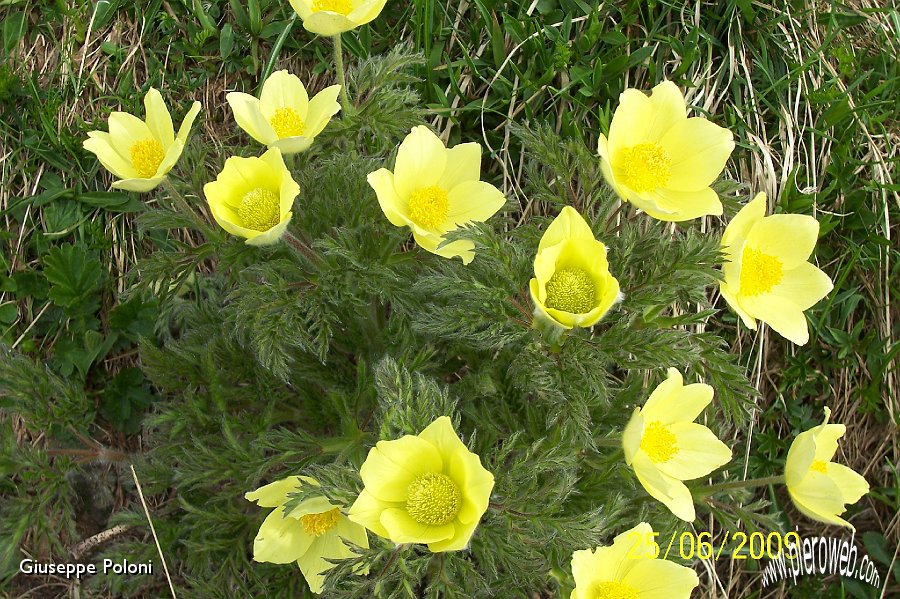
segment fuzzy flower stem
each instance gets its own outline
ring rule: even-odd
[[[337,34],[333,36],[335,60],[335,63],[338,79],[341,86],[340,93],[341,97],[342,111],[346,114],[351,108],[350,100],[347,88],[345,72],[343,63],[342,48],[341,34]]]
[[[753,479],[732,481],[713,485],[693,490],[695,499],[709,496],[719,492],[733,489],[758,487],[784,483],[786,478],[782,475]]]

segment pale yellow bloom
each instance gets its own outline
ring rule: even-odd
[[[723,267],[724,280],[720,284],[721,294],[749,328],[755,330],[757,319],[766,323],[777,332],[794,343],[804,345],[809,339],[808,325],[803,312],[827,295],[834,286],[826,274],[808,261],[818,237],[819,225],[814,218],[806,215],[784,214],[766,216],[766,194],[760,193],[738,213],[725,229],[722,244],[727,260]]]
[[[204,192],[212,214],[217,223],[231,234],[245,238],[247,244],[259,246],[274,244],[285,232],[292,215],[291,209],[294,201],[299,192],[299,186],[292,178],[278,149],[273,147],[258,158],[230,157],[214,182],[207,183],[204,187]]]
[[[797,435],[790,447],[785,466],[786,484],[790,495],[795,505],[804,515],[821,522],[853,528],[852,524],[839,517],[846,509],[846,504],[854,504],[870,490],[865,478],[846,466],[831,461],[838,449],[838,440],[847,432],[844,424],[828,424],[832,412],[826,406],[824,423]]]
[[[466,547],[487,508],[495,477],[482,466],[479,456],[469,451],[454,430],[449,417],[437,418],[417,436],[407,435],[398,440],[380,441],[370,451],[359,472],[365,487],[350,509],[349,518],[375,533],[396,543],[426,543],[432,552],[455,551]]]
[[[681,373],[676,368],[669,368],[668,377],[652,393],[643,408],[636,408],[623,434],[623,445],[626,463],[633,468],[638,480],[649,494],[662,503],[679,518],[691,522],[696,517],[693,499],[689,490],[682,481],[703,477],[730,461],[733,452],[705,426],[693,422],[711,401],[714,393],[712,387],[701,383],[684,385]]]
[[[474,242],[461,239],[440,246],[444,241],[444,235],[466,223],[486,221],[504,206],[505,198],[497,188],[480,180],[481,146],[476,143],[462,143],[448,150],[441,140],[425,126],[416,126],[400,145],[393,172],[383,168],[368,174],[367,180],[376,193],[380,206],[390,222],[398,227],[409,226],[418,245],[429,252],[448,258],[459,256],[466,265],[474,258]]]
[[[305,29],[313,33],[324,36],[333,36],[354,29],[375,19],[382,12],[387,0],[289,0],[291,5],[302,20]]]
[[[642,522],[635,527],[616,536],[611,546],[599,546],[593,551],[589,549],[574,551],[571,566],[576,585],[569,599],[688,599],[699,583],[696,573],[691,569],[657,557],[659,550],[656,535],[648,523]]]
[[[299,78],[285,70],[273,72],[264,82],[259,99],[246,93],[234,92],[227,94],[226,99],[231,107],[237,124],[258,142],[271,148],[276,147],[285,155],[305,151],[341,107],[337,100],[341,85],[330,86],[309,99],[304,85]]]
[[[244,495],[247,500],[257,502],[259,506],[275,508],[263,522],[254,541],[253,556],[254,561],[281,564],[296,561],[312,592],[321,594],[325,573],[335,566],[327,559],[346,559],[355,555],[343,540],[365,548],[369,547],[365,528],[352,522],[342,513],[341,508],[330,503],[325,497],[319,496],[304,500],[286,513],[285,508],[290,493],[296,493],[304,484],[318,486],[318,482],[308,477],[292,476],[264,486]]]
[[[603,243],[595,239],[591,228],[574,208],[567,205],[548,227],[541,239],[534,262],[535,278],[531,279],[529,287],[531,296],[537,308],[538,314],[567,329],[575,327],[589,327],[598,322],[621,297],[618,280],[610,274],[606,248]]]
[[[126,112],[112,112],[108,120],[109,132],[93,131],[88,132],[89,139],[83,141],[83,147],[94,154],[105,168],[120,179],[111,184],[114,188],[138,192],[147,192],[157,187],[177,162],[183,150],[194,119],[201,109],[201,102],[194,101],[176,135],[171,116],[158,90],[151,88],[144,97],[146,121]]]
[[[604,176],[622,200],[631,202],[654,218],[665,221],[684,221],[707,215],[722,215],[722,206],[717,194],[709,187],[721,173],[734,147],[733,137],[730,131],[699,117],[688,118],[684,96],[674,83],[667,81],[654,87],[650,97],[635,89],[626,89],[621,95],[610,126],[609,137],[600,134],[598,149]]]

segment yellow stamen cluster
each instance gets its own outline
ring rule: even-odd
[[[313,12],[328,11],[337,13],[347,16],[353,9],[351,0],[314,0],[312,8]]]
[[[677,453],[678,449],[675,435],[670,430],[667,426],[658,421],[653,421],[645,429],[641,440],[640,447],[648,456],[653,463],[663,463],[669,461]]]
[[[129,151],[132,164],[140,178],[151,178],[155,176],[159,166],[163,160],[165,154],[161,145],[156,139],[147,139],[132,144]]]
[[[418,189],[411,194],[408,201],[408,215],[413,222],[426,229],[436,230],[446,219],[449,211],[449,200],[447,191],[435,185]]]
[[[748,296],[753,296],[768,292],[783,279],[783,264],[779,259],[746,246],[742,255],[740,278],[740,294]]]
[[[556,271],[548,281],[546,285],[547,295],[545,305],[550,308],[576,314],[585,314],[595,307],[595,285],[588,273],[580,269],[562,269]]]
[[[462,498],[457,485],[445,474],[430,472],[419,476],[408,486],[406,510],[410,517],[419,524],[435,526],[439,526],[449,523],[456,517],[461,507]]]
[[[827,474],[827,465],[825,461],[819,460],[814,460],[811,465],[810,469],[821,473],[823,474]]]
[[[593,591],[593,599],[638,599],[638,592],[634,587],[619,581],[600,582]]]
[[[269,122],[279,139],[290,137],[296,137],[304,135],[306,127],[304,122],[294,108],[286,107],[276,109]]]
[[[300,518],[301,523],[306,533],[313,536],[318,537],[335,527],[337,523],[339,514],[339,509],[335,508],[326,512],[315,514],[309,514],[305,515]]]
[[[255,188],[246,193],[241,200],[238,210],[238,214],[244,228],[260,231],[267,231],[279,223],[280,219],[279,208],[279,197],[277,192],[263,188]]]
[[[671,160],[666,151],[659,143],[642,143],[622,150],[620,161],[622,165],[621,180],[629,188],[638,192],[644,192],[654,190],[667,184],[671,176]]]

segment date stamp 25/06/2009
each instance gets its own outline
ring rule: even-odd
[[[70,578],[80,579],[84,576],[100,574],[107,575],[113,574],[118,575],[152,575],[154,569],[152,561],[136,563],[124,559],[117,561],[104,558],[100,564],[77,562],[47,563],[29,559],[23,559],[19,565],[19,572],[28,575],[55,575]]]

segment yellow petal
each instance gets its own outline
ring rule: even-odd
[[[171,116],[165,104],[159,91],[154,88],[150,88],[144,99],[146,119],[146,123],[150,131],[155,139],[160,142],[163,148],[168,148],[174,141],[174,130]]]
[[[607,137],[600,133],[598,143],[598,153],[600,160],[600,165],[602,174],[607,183],[611,186],[613,190],[620,198],[625,199],[626,195],[624,191],[617,184],[611,164],[611,161]]]
[[[622,149],[647,142],[650,136],[649,125],[653,118],[652,106],[649,97],[637,89],[630,88],[620,93],[619,104],[613,115],[608,136],[608,148],[609,154],[614,160]]]
[[[321,514],[329,511],[337,507],[330,502],[323,496],[316,496],[302,501],[289,512],[285,514],[288,517],[298,520],[303,516],[311,514]],[[288,492],[291,493],[297,493],[297,488]]]
[[[289,493],[296,492],[302,485],[300,478],[296,476],[291,476],[263,486],[251,492],[247,492],[244,497],[249,501],[255,501],[260,507],[278,507],[282,505],[287,501]]]
[[[731,131],[714,124],[704,118],[690,118],[675,124],[663,137],[660,142],[671,158],[671,175],[666,187],[674,190],[693,191],[708,187],[721,173],[735,145]]]
[[[798,485],[788,486],[789,493],[796,507],[805,515],[815,520],[835,525],[853,527],[846,521],[838,516],[846,510],[842,492],[837,483],[828,476],[812,469]]]
[[[461,183],[452,188],[448,193],[449,207],[446,225],[452,225],[454,228],[459,225],[472,222],[483,222],[492,216],[504,206],[506,199],[502,192],[492,185],[481,181],[476,180]]]
[[[443,237],[427,232],[422,231],[417,226],[413,230],[414,239],[418,245],[427,251],[446,258],[460,257],[465,265],[469,264],[474,258],[474,249],[475,245],[473,241],[462,239],[444,244]]]
[[[806,310],[824,298],[833,288],[833,284],[829,276],[811,263],[804,262],[792,269],[784,272],[782,281],[774,287],[771,292],[790,300],[801,310]]]
[[[635,408],[623,432],[622,439],[625,461],[627,465],[631,466],[634,457],[639,450],[644,428],[644,420],[641,408]]]
[[[279,223],[268,230],[263,232],[258,232],[254,231],[254,235],[247,237],[246,244],[256,246],[264,246],[271,245],[279,241],[286,231],[292,216],[291,211],[283,215]]]
[[[870,491],[870,487],[865,478],[850,468],[840,464],[831,462],[827,466],[827,473],[841,491],[842,501],[848,504],[854,504]]]
[[[696,419],[705,408],[711,403],[714,393],[713,387],[700,383],[684,385],[681,373],[677,369],[671,368],[668,371],[668,378],[656,388],[650,396],[642,411],[646,420],[651,421],[659,421],[666,425],[679,422],[691,422]]]
[[[632,466],[639,481],[648,493],[657,500],[664,504],[673,514],[685,521],[692,522],[696,517],[692,497],[687,487],[680,481],[660,471],[650,460],[648,456],[641,451],[634,456]]]
[[[116,181],[112,183],[112,188],[141,193],[148,192],[156,188],[165,178],[165,175],[152,178],[133,178]]]
[[[312,13],[312,0],[289,0],[289,3],[301,19],[305,21]]]
[[[351,507],[348,513],[348,519],[367,528],[377,535],[385,538],[389,538],[389,533],[381,523],[380,518],[383,511],[388,507],[402,505],[400,504],[393,504],[380,501],[373,495],[364,489],[359,495]]]
[[[445,170],[437,185],[445,190],[452,190],[458,185],[465,182],[479,181],[480,177],[481,156],[482,148],[477,142],[460,143],[446,151],[447,162]]]
[[[687,110],[683,93],[673,81],[663,81],[655,86],[651,91],[649,99],[650,109],[652,113],[651,119],[646,125],[649,136],[643,141],[655,142],[661,140],[664,135],[674,127],[686,120]]]
[[[294,561],[304,554],[315,538],[306,533],[301,523],[293,518],[284,518],[282,510],[276,508],[265,519],[254,541],[253,556],[254,561],[282,564]]]
[[[796,214],[780,214],[768,216],[756,223],[748,233],[746,245],[764,254],[777,258],[781,263],[784,270],[792,269],[807,261],[813,250],[818,237],[819,223],[813,218],[809,216]]]
[[[129,158],[122,155],[118,148],[112,144],[112,140],[109,134],[105,132],[95,131],[88,132],[89,138],[83,142],[83,147],[96,155],[99,162],[110,172],[120,178],[135,178],[137,174],[133,167]],[[127,148],[122,149],[127,153]]]
[[[464,524],[477,523],[485,513],[488,507],[491,493],[495,483],[493,475],[484,468],[478,455],[465,450],[455,452],[448,457],[449,467],[448,473],[451,478],[459,486],[463,499],[457,518]]]
[[[239,127],[261,144],[268,145],[277,140],[277,136],[269,123],[262,114],[259,107],[259,100],[251,95],[239,92],[232,92],[226,95],[226,99],[232,110],[235,120]]]
[[[738,297],[731,291],[726,283],[720,283],[720,292],[722,296],[728,304],[740,317],[744,323],[750,330],[757,330],[756,320],[745,311],[741,306]]]
[[[123,112],[112,112],[109,118],[109,131],[112,144],[118,148],[122,148],[122,152],[129,152],[132,145],[138,142],[154,138],[145,122],[131,114]]]
[[[388,169],[382,168],[367,175],[367,181],[375,192],[380,206],[384,214],[393,225],[398,226],[406,226],[410,224],[409,220],[402,215],[406,212],[406,205],[401,200],[397,194],[394,184],[394,175]]]
[[[814,427],[811,431],[815,445],[815,453],[814,460],[818,460],[828,462],[832,460],[838,448],[838,441],[846,432],[846,426],[842,424],[824,424]]]
[[[356,28],[358,25],[342,14],[326,11],[314,12],[303,18],[303,25],[306,30],[322,36],[333,36]],[[293,0],[291,2],[296,11],[296,5],[300,3]]]
[[[468,547],[475,530],[479,524],[479,520],[477,519],[469,524],[458,522],[454,524],[454,534],[449,538],[444,540],[428,543],[428,547],[431,552],[436,553],[448,551],[455,551],[462,550]]]
[[[769,293],[755,296],[740,296],[741,306],[753,317],[766,323],[774,330],[787,339],[798,345],[803,345],[809,341],[808,325],[802,310],[790,300],[773,294]]]
[[[386,3],[386,0],[367,0],[362,2],[355,8],[351,12],[347,18],[358,25],[363,25],[372,21],[381,13]]]
[[[633,192],[630,201],[654,218],[668,222],[681,222],[708,215],[717,216],[723,214],[723,208],[720,200],[715,191],[708,187],[694,191],[679,191],[671,189],[662,188],[649,192]]]
[[[163,159],[157,168],[156,176],[161,176],[167,174],[175,165],[183,152],[184,146],[180,140],[176,139],[169,147],[165,154]]]
[[[678,449],[672,457],[667,461],[656,464],[660,471],[678,480],[691,480],[706,476],[718,468],[728,463],[732,457],[732,450],[718,439],[709,428],[700,424],[691,422],[677,422],[670,427],[671,433],[675,436]]]
[[[439,473],[443,471],[443,461],[440,454],[433,444],[417,436],[407,435],[399,439],[390,441],[380,441],[370,450],[366,459],[360,470],[360,475],[367,491],[382,501],[391,502],[405,502],[407,498],[407,487],[417,477],[428,472],[435,472]]]
[[[816,447],[814,430],[810,430],[801,433],[796,436],[789,449],[785,464],[785,472],[786,484],[789,489],[797,487],[806,476],[810,469],[811,465],[815,459]]]
[[[404,509],[394,508],[387,508],[381,515],[381,523],[388,532],[388,537],[395,543],[432,543],[453,538],[455,533],[455,527],[453,523],[437,526],[422,524],[412,519]]]
[[[333,85],[321,91],[313,97],[309,103],[306,121],[307,131],[306,135],[311,138],[319,134],[325,127],[333,115],[340,111],[341,107],[337,101],[340,91],[341,85]]]
[[[187,145],[187,139],[194,121],[201,109],[201,103],[198,101],[194,101],[191,107],[183,120],[176,136],[176,139],[181,141],[182,145]]]
[[[631,571],[622,579],[624,583],[637,590],[639,599],[689,599],[694,588],[699,587],[699,579],[696,573],[690,568],[662,559],[637,560]]]
[[[539,243],[538,250],[539,254],[543,251],[567,239],[581,239],[595,241],[592,229],[580,214],[572,206],[565,206],[557,217],[553,220],[544,233]]]
[[[748,234],[755,224],[764,218],[766,211],[766,194],[761,192],[756,195],[750,202],[743,207],[727,225],[722,238],[722,247],[729,248],[730,259],[734,263],[739,257]]]
[[[394,174],[395,188],[400,198],[407,199],[415,190],[435,185],[443,175],[447,161],[447,151],[440,139],[426,127],[421,125],[413,128],[400,145],[395,163]]]
[[[259,107],[266,120],[270,120],[278,108],[289,108],[295,111],[300,118],[307,122],[309,99],[305,87],[300,79],[286,70],[280,70],[271,74],[264,83],[260,94]]]
[[[297,558],[297,563],[312,593],[320,594],[323,589],[325,574],[336,565],[325,560],[332,559],[345,559],[354,555],[352,551],[343,543],[338,535],[333,533],[327,533],[315,539],[305,553]]]

